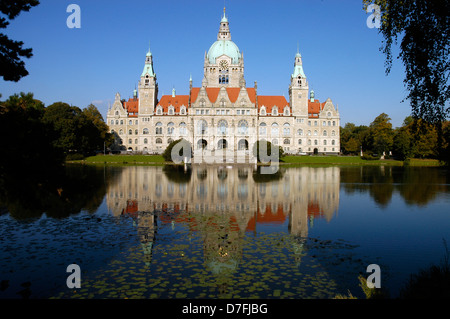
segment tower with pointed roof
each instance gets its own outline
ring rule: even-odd
[[[289,95],[292,112],[294,116],[302,117],[306,118],[308,115],[308,97],[309,87],[306,76],[303,69],[302,57],[298,50],[295,56],[294,65],[294,70],[291,76],[289,90]]]
[[[208,87],[238,87],[244,76],[244,65],[243,54],[235,43],[231,40],[231,36],[228,19],[224,8],[223,16],[220,22],[219,31],[217,36],[217,40],[211,46],[205,55],[204,66],[204,76]]]
[[[145,60],[144,68],[141,74],[139,84],[139,110],[142,115],[149,115],[153,114],[154,109],[156,105],[157,100],[158,90],[156,75],[154,71],[152,54],[149,47]]]

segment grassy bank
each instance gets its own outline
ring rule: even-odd
[[[374,165],[397,166],[409,165],[410,166],[440,166],[439,160],[419,159],[411,159],[405,162],[394,160],[364,160],[356,156],[286,156],[282,158],[282,164],[291,166],[304,165]],[[85,158],[84,160],[74,161],[69,161],[72,163],[98,164],[123,165],[123,164],[134,165],[142,164],[147,165],[161,165],[166,163],[164,159],[161,155],[98,155]]]

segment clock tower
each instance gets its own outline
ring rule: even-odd
[[[229,27],[229,23],[225,13],[225,9],[220,24],[219,31],[217,37],[217,41],[213,43],[205,56],[204,65],[204,77],[206,80],[208,87],[239,87],[239,84],[244,75],[244,70],[243,53],[240,52],[238,47],[231,39],[231,35]]]
[[[156,82],[156,75],[154,71],[153,66],[152,54],[149,47],[149,50],[146,56],[144,68],[140,78],[139,87],[139,111],[140,115],[153,115],[156,103],[158,91],[158,86]]]

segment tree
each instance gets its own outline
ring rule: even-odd
[[[46,108],[43,120],[46,123],[52,124],[56,132],[58,132],[58,137],[53,141],[54,145],[64,151],[67,156],[70,153],[78,153],[85,156],[94,154],[95,151],[103,150],[105,139],[109,137],[106,124],[102,123],[102,118],[95,106],[88,107],[87,111],[83,111],[79,108],[75,106],[71,106],[63,102],[56,102]]]
[[[282,147],[278,146],[272,146],[272,143],[268,141],[264,140],[260,140],[255,143],[253,147],[253,154],[257,159],[257,161],[263,163],[267,163],[272,162],[275,158],[278,163],[283,156],[284,158],[284,151]],[[278,154],[272,153],[272,147],[274,152],[278,152]]]
[[[446,104],[450,97],[449,75],[450,69],[450,23],[449,18],[450,2],[446,0],[411,0],[407,1],[387,0],[363,0],[363,5],[365,9],[372,3],[380,6],[381,14],[381,26],[379,31],[384,39],[381,49],[386,57],[385,65],[387,74],[389,74],[392,66],[392,45],[397,43],[399,37],[401,37],[399,57],[402,61],[406,72],[404,82],[409,93],[406,99],[410,100],[414,117],[424,119],[429,123],[443,122],[449,116],[449,108]]]
[[[24,49],[22,41],[15,41],[7,37],[4,33],[0,33],[0,76],[2,76],[5,81],[12,81],[17,82],[23,77],[29,74],[25,67],[25,63],[21,59],[21,57],[30,58],[32,57],[32,49],[30,48]],[[40,1],[34,0],[4,0],[0,2],[0,11],[3,16],[0,16],[0,29],[5,29],[9,24],[8,20],[12,20],[18,16],[21,11],[28,11],[33,7],[38,5]]]
[[[392,45],[397,43],[401,36],[399,57],[405,68],[405,74],[404,83],[408,92],[406,99],[410,100],[413,117],[422,119],[431,124],[436,124],[438,139],[438,144],[437,148],[441,158],[448,161],[445,154],[449,154],[449,150],[444,148],[446,144],[442,130],[442,125],[448,118],[450,111],[449,103],[450,93],[449,77],[450,73],[450,2],[446,0],[410,0],[406,1],[388,0],[363,0],[364,9],[373,2],[380,7],[381,19],[381,26],[379,31],[384,39],[380,49],[386,57],[385,64],[386,75],[390,73],[393,59],[392,52]]]
[[[391,120],[387,114],[383,113],[374,119],[374,120],[370,125],[369,130],[372,140],[372,150],[380,155],[384,152],[388,153],[392,149],[393,141],[393,134],[392,125],[389,120]]]
[[[2,156],[0,156],[0,172],[14,172],[26,176],[33,174],[48,172],[62,164],[63,157],[61,152],[54,146],[52,142],[56,137],[56,133],[51,125],[48,125],[42,121],[44,113],[44,105],[41,101],[34,99],[32,93],[25,94],[23,92],[19,94],[14,94],[5,101],[0,103],[0,134],[5,137],[2,142]]]

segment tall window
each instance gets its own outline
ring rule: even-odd
[[[167,132],[168,135],[172,135],[174,132],[174,124],[175,123],[172,122],[168,123]]]
[[[277,123],[273,123],[272,125],[271,134],[273,135],[277,135],[279,134],[279,130],[278,125]]]
[[[203,135],[207,134],[207,128],[208,126],[206,121],[204,120],[200,120],[198,123],[198,134]]]
[[[290,125],[289,123],[285,123],[283,129],[283,135],[290,135]]]
[[[180,128],[179,127],[180,135],[182,135],[183,136],[187,134],[186,129],[186,124],[185,122],[181,122],[179,126]]]
[[[146,135],[150,134],[149,133],[149,129],[148,128],[144,128],[143,130],[143,134]]]
[[[227,129],[228,125],[226,121],[224,120],[220,120],[218,123],[218,134],[226,135],[227,133]]]
[[[266,127],[267,126],[266,123],[263,122],[261,123],[260,124],[259,134],[261,135],[266,135],[267,132]]]
[[[162,134],[163,132],[162,123],[160,122],[159,121],[156,125],[155,133],[158,134]]]
[[[239,121],[238,126],[238,134],[240,134],[247,135],[248,133],[248,122],[244,120],[240,120],[242,121]]]

